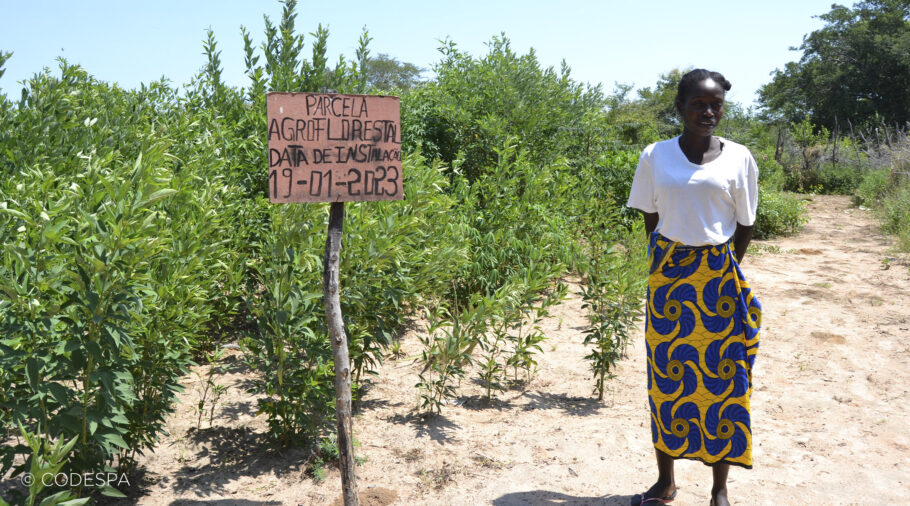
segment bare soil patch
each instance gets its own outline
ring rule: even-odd
[[[792,238],[758,242],[742,268],[764,307],[761,345],[754,373],[753,416],[755,468],[731,470],[729,489],[733,504],[838,504],[903,503],[910,494],[910,432],[907,421],[910,392],[910,275],[907,261],[893,252],[868,212],[851,207],[849,197],[819,196],[809,202],[810,221],[803,232]],[[358,455],[366,459],[357,469],[364,504],[491,505],[564,504],[625,505],[632,495],[648,488],[656,476],[648,417],[643,329],[618,369],[603,403],[596,400],[582,342],[587,323],[579,295],[572,294],[542,325],[547,336],[536,377],[488,402],[470,374],[461,385],[459,398],[446,405],[441,416],[425,420],[415,416],[419,347],[415,329],[403,338],[404,359],[388,359],[368,387],[353,421]],[[265,442],[265,421],[255,416],[255,399],[244,392],[249,376],[234,351],[229,372],[216,380],[230,386],[215,414],[214,427],[196,428],[197,376],[188,376],[181,404],[167,425],[170,433],[153,453],[144,456],[128,502],[146,505],[321,505],[340,504],[340,476],[333,468],[320,483],[307,474],[309,453],[302,449],[274,451]],[[677,483],[681,489],[674,505],[708,504],[711,470],[697,462],[677,462]]]

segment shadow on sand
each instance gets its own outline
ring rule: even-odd
[[[497,506],[533,506],[564,505],[581,506],[586,505],[595,506],[627,506],[632,496],[624,495],[609,495],[594,497],[580,497],[552,491],[540,490],[531,491],[510,493],[493,500],[492,505]]]
[[[140,467],[128,490],[120,490],[128,495],[127,499],[115,500],[100,499],[99,504],[133,504],[141,498],[150,496],[152,486],[162,481],[177,494],[189,492],[198,499],[192,500],[177,499],[169,504],[174,505],[277,505],[281,502],[247,500],[239,498],[227,500],[213,499],[206,501],[206,497],[229,495],[227,485],[241,476],[279,477],[296,474],[303,478],[312,452],[308,447],[295,447],[278,450],[262,450],[270,447],[264,433],[258,433],[248,428],[213,427],[199,430],[189,429],[184,440],[196,447],[194,460],[208,463],[197,465],[185,464],[168,476],[146,476]]]

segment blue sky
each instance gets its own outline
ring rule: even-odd
[[[329,49],[333,63],[340,53],[352,58],[362,27],[369,29],[372,54],[384,53],[429,69],[439,58],[439,40],[448,37],[472,55],[483,55],[490,38],[504,31],[514,50],[524,55],[533,46],[542,64],[557,67],[565,58],[576,81],[602,84],[606,92],[612,91],[616,82],[652,87],[660,75],[676,67],[696,66],[721,71],[734,85],[727,98],[750,106],[758,88],[769,80],[769,73],[800,56],[788,47],[799,45],[804,35],[824,25],[816,16],[830,11],[831,0],[791,0],[688,2],[661,0],[636,2],[568,0],[557,1],[465,0],[458,2],[408,1],[371,2],[352,0],[345,3],[301,0],[298,4],[297,29],[305,34],[305,52],[309,55],[312,33],[320,22],[330,28]],[[191,0],[121,1],[0,0],[0,50],[14,52],[0,81],[0,92],[17,98],[21,81],[48,66],[56,72],[58,55],[79,64],[98,79],[116,82],[128,88],[166,76],[175,84],[186,84],[203,64],[202,43],[207,28],[213,28],[221,54],[225,80],[232,85],[245,86],[240,25],[246,26],[257,44],[263,41],[263,13],[278,23],[282,6],[276,1],[203,1]]]

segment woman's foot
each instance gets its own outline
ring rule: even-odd
[[[674,483],[666,484],[656,483],[644,493],[633,495],[630,501],[631,506],[655,506],[671,502],[676,496],[678,490]]]
[[[712,496],[710,504],[712,506],[731,506],[727,498],[727,492],[726,488],[722,488],[724,489],[712,490]]]

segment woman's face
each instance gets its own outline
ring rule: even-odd
[[[699,82],[682,100],[676,104],[678,111],[682,117],[684,125],[684,132],[698,136],[711,136],[723,115],[723,108],[725,92],[721,85],[712,79],[708,78]]]

